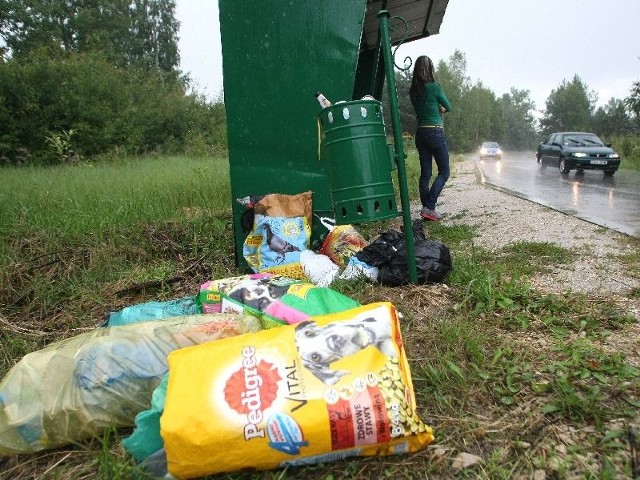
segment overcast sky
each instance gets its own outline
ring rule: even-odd
[[[398,50],[395,62],[400,65],[408,54],[412,59],[426,53],[436,62],[448,59],[457,49],[466,55],[467,73],[473,83],[480,81],[498,96],[509,92],[511,87],[529,91],[537,109],[542,110],[549,94],[565,80],[570,81],[576,73],[598,96],[598,105],[604,105],[613,97],[622,99],[628,96],[633,82],[640,80],[640,0],[450,0],[438,35],[409,43]],[[179,42],[182,70],[190,75],[198,91],[213,99],[222,89],[222,61],[217,0],[176,0],[176,16],[180,23]]]

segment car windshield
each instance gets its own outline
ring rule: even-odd
[[[563,141],[564,145],[575,146],[603,146],[603,142],[594,134],[573,134],[569,135],[565,135]]]
[[[482,147],[487,148],[499,148],[499,146],[497,143],[493,142],[484,142],[482,145]]]

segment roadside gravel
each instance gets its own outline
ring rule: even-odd
[[[446,225],[463,224],[473,226],[477,234],[474,240],[476,245],[495,252],[507,244],[523,241],[529,242],[552,243],[565,248],[576,254],[574,263],[555,268],[551,273],[533,279],[534,286],[545,291],[564,292],[569,290],[596,296],[618,295],[627,296],[632,290],[640,287],[640,279],[629,276],[626,268],[619,260],[620,256],[635,252],[626,235],[588,222],[524,199],[516,197],[481,183],[475,161],[465,161],[452,164],[452,175],[440,198],[437,208],[444,217],[442,222]],[[420,205],[415,205],[414,217],[418,217]]]
[[[604,334],[590,338],[590,345],[610,354],[622,354],[625,364],[640,369],[640,280],[637,266],[631,272],[623,262],[623,256],[637,253],[638,241],[626,235],[582,220],[483,184],[475,161],[467,160],[452,164],[452,175],[441,195],[437,208],[443,216],[442,224],[446,226],[463,225],[473,227],[475,231],[473,241],[476,246],[497,254],[507,245],[518,242],[551,243],[566,249],[572,254],[570,262],[552,266],[549,273],[540,273],[529,280],[532,288],[541,294],[576,292],[584,295],[589,303],[607,302],[635,319]],[[599,434],[592,425],[579,427],[572,423],[564,421],[546,423],[536,416],[535,398],[523,405],[524,411],[518,411],[516,421],[507,416],[489,420],[493,432],[506,432],[513,427],[513,438],[505,441],[515,443],[521,431],[529,431],[533,453],[547,456],[546,470],[539,469],[519,478],[585,478],[585,471],[598,472],[600,459],[597,450],[588,447]],[[516,349],[552,358],[556,350],[587,333],[575,332],[564,340],[555,338],[550,331],[532,329],[528,330],[500,331],[505,341]],[[624,431],[630,425],[640,428],[640,412],[636,409],[634,418],[617,418],[606,422],[603,431]],[[630,462],[630,455],[622,449],[616,453],[617,471],[620,475]],[[467,451],[486,461],[481,448],[474,449],[471,445]],[[420,205],[416,204],[411,207],[413,219],[419,217]],[[575,471],[563,470],[567,465],[578,465]],[[478,415],[478,425],[487,419],[482,415]],[[440,446],[444,452],[450,445],[444,442]],[[496,438],[490,433],[486,438]]]

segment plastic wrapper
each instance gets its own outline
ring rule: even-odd
[[[243,244],[243,255],[248,265],[255,272],[268,272],[293,278],[302,279],[306,278],[300,264],[299,258],[302,251],[309,249],[310,244],[312,217],[312,200],[311,191],[295,195],[271,194],[262,197],[253,207],[253,225]]]
[[[182,298],[166,301],[152,301],[126,307],[118,311],[110,313],[107,318],[106,325],[110,327],[150,320],[168,318],[178,316],[193,315],[202,313],[198,300],[196,295]]]
[[[174,350],[261,328],[255,317],[247,316],[212,314],[177,317],[116,327],[100,328],[50,345],[38,351],[26,355],[10,370],[0,385],[0,456],[34,452],[63,445],[100,434],[106,427],[133,426],[135,415],[149,407],[152,393],[167,372],[167,355]]]
[[[210,281],[201,286],[199,300],[205,313],[214,312],[231,312],[251,314],[260,318],[264,329],[299,322],[312,316],[339,312],[359,306],[358,302],[330,288],[317,286],[304,281],[267,273],[259,273]]]
[[[151,399],[151,404],[150,408],[137,414],[135,418],[135,423],[136,427],[130,436],[123,439],[122,444],[124,448],[137,462],[141,462],[157,452],[164,449],[164,445],[160,433],[160,418],[163,411],[166,399],[166,392],[168,375],[165,375],[160,383],[153,392]]]
[[[332,228],[325,239],[320,249],[320,253],[326,255],[336,264],[341,268],[345,268],[348,264],[351,257],[356,253],[369,244],[357,231],[352,225],[339,225]]]
[[[409,366],[403,346],[396,309],[389,303],[378,303],[281,327],[175,351],[169,357],[169,376],[165,408],[160,423],[169,473],[177,478],[194,478],[216,473],[237,471],[249,468],[259,470],[327,462],[357,456],[372,456],[415,452],[433,441],[433,432],[418,416]]]

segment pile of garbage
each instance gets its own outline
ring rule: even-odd
[[[122,442],[124,448],[153,477],[191,478],[250,467],[265,469],[333,460],[358,455],[374,455],[413,452],[432,441],[432,430],[419,419],[395,309],[390,302],[361,306],[354,300],[332,289],[268,273],[258,273],[203,283],[198,295],[165,302],[148,302],[111,313],[103,327],[51,345],[22,357],[0,384],[0,456],[30,453],[74,443],[100,434],[108,427],[136,427]],[[229,445],[234,445],[234,456],[227,455]]]
[[[410,283],[404,233],[389,229],[370,244],[363,238],[352,225],[333,225],[331,219],[318,217],[328,232],[318,252],[310,250],[312,217],[311,192],[305,192],[297,195],[271,194],[260,197],[247,197],[237,200],[247,208],[242,218],[243,229],[247,236],[244,242],[243,255],[250,268],[255,272],[269,272],[293,278],[306,279],[317,285],[328,286],[337,278],[349,280],[360,278],[390,286],[397,286]],[[421,219],[413,223],[415,258],[418,283],[442,282],[453,267],[449,248],[441,242],[426,238]]]
[[[406,265],[402,273],[403,233],[390,231],[369,245],[352,226],[332,226],[320,252],[309,250],[310,192],[291,202],[289,196],[264,197],[251,206],[251,226],[243,254],[255,273],[205,282],[192,296],[166,301],[150,301],[110,313],[103,326],[23,356],[0,383],[0,456],[23,454],[59,447],[99,435],[107,428],[134,427],[132,434],[121,441],[124,448],[150,475],[160,478],[193,478],[248,468],[265,469],[332,461],[348,457],[411,453],[433,441],[433,431],[417,416],[415,397],[395,307],[387,301],[364,306],[328,286],[337,278],[362,277],[395,285],[405,283]],[[418,240],[415,251],[430,261],[417,263],[422,281],[441,281],[451,268],[451,260],[445,245],[429,242],[431,250],[421,248]],[[427,241],[420,229],[416,239]]]

